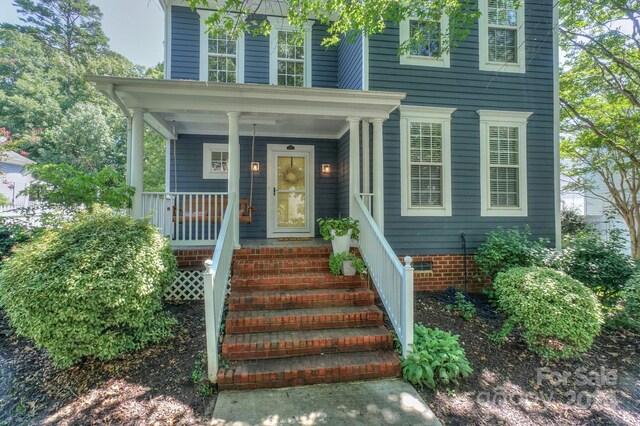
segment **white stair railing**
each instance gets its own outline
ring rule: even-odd
[[[222,322],[225,300],[228,289],[228,283],[230,275],[234,248],[234,228],[232,224],[232,218],[238,218],[239,213],[234,202],[236,194],[230,192],[228,205],[233,206],[225,211],[212,259],[205,261],[204,286],[205,312],[206,338],[208,379],[213,383],[217,383],[218,363],[218,348],[219,332]]]
[[[370,276],[375,285],[379,295],[401,343],[403,356],[407,356],[412,349],[413,341],[414,301],[414,290],[412,260],[409,256],[404,257],[405,265],[401,263],[370,214],[360,195],[356,195],[355,211],[351,213],[351,217],[358,220],[360,229],[359,248],[368,270]]]

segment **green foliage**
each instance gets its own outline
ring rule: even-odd
[[[459,345],[459,336],[437,329],[430,329],[419,323],[414,325],[414,350],[407,357],[402,359],[403,375],[404,379],[415,385],[426,386],[433,390],[440,384],[447,386],[469,376],[473,371],[466,357],[464,349]]]
[[[161,192],[165,191],[165,169],[166,147],[165,139],[157,133],[147,128],[145,132],[144,157],[144,190],[152,192]]]
[[[500,227],[495,231],[489,233],[486,241],[479,248],[476,255],[475,260],[484,278],[494,279],[498,273],[503,272],[515,267],[524,267],[544,264],[544,258],[548,255],[548,250],[546,247],[546,241],[542,240],[536,242],[530,240],[531,233],[528,226],[521,230],[518,227],[506,230]]]
[[[92,212],[81,212],[74,221],[63,224],[60,228],[46,230],[32,241],[19,246],[0,272],[0,302],[17,334],[33,339],[37,346],[47,350],[57,365],[67,367],[77,363],[87,356],[94,356],[102,360],[113,359],[123,352],[137,350],[171,335],[171,327],[176,321],[163,311],[162,298],[166,289],[173,281],[177,267],[174,255],[166,240],[145,220],[135,220],[126,215],[116,214],[102,208],[97,208]]]
[[[397,24],[407,17],[415,17],[422,21],[433,21],[438,22],[444,13],[449,17],[450,25],[448,29],[449,43],[445,48],[454,47],[467,36],[472,25],[479,15],[478,11],[469,0],[422,0],[407,2],[384,0],[366,0],[357,2],[344,0],[327,1],[321,0],[291,0],[286,3],[287,9],[283,11],[290,23],[300,34],[304,33],[304,24],[312,19],[328,27],[327,35],[322,42],[325,47],[336,46],[342,38],[352,39],[354,35],[363,33],[369,35],[382,33],[389,23]],[[212,10],[206,22],[210,31],[216,35],[226,31],[235,37],[242,33],[260,34],[267,35],[271,30],[271,25],[266,19],[257,23],[254,17],[260,3],[242,2],[231,0],[216,2],[205,0],[188,0],[189,5],[193,8],[203,6]],[[405,50],[410,46],[401,46],[401,50]],[[414,38],[420,39],[419,33]]]
[[[622,305],[622,310],[614,317],[613,321],[615,325],[618,325],[633,331],[640,333],[640,274],[636,274],[626,283],[620,295],[620,301]]]
[[[342,273],[342,267],[344,261],[351,261],[352,265],[355,269],[357,274],[362,275],[367,273],[366,265],[363,260],[355,255],[355,253],[349,252],[344,253],[331,253],[329,259],[329,265],[331,273],[337,276]]]
[[[321,218],[317,219],[321,236],[326,240],[332,240],[333,238],[331,231],[335,231],[335,236],[343,236],[347,235],[349,230],[352,230],[351,239],[356,240],[359,238],[359,224],[358,220],[348,217],[346,218]]]
[[[13,248],[19,244],[30,240],[36,230],[30,228],[16,220],[8,217],[0,217],[0,263],[4,261],[4,259],[10,256]]]
[[[494,282],[494,286],[499,310],[509,316],[503,328],[495,337],[498,340],[504,339],[517,324],[523,329],[523,335],[530,349],[546,358],[553,359],[565,358],[577,356],[590,348],[595,337],[600,333],[603,317],[601,306],[595,294],[587,287],[578,281],[562,273],[548,268],[531,267],[527,268],[514,268],[498,274]]]
[[[7,206],[11,204],[9,200],[5,195],[1,194],[0,195],[0,206]]]
[[[104,204],[114,208],[126,208],[131,206],[134,189],[126,185],[121,175],[111,168],[106,168],[96,173],[86,173],[66,164],[29,165],[30,169],[40,182],[29,187],[25,192],[34,198],[40,199],[54,206],[61,206],[72,209],[84,206],[90,209],[95,204]]]
[[[564,238],[573,236],[588,231],[590,227],[586,220],[586,216],[573,209],[562,209],[561,214],[561,233]]]
[[[476,313],[476,307],[472,302],[468,300],[464,293],[458,291],[455,296],[455,304],[446,306],[447,311],[456,313],[460,315],[464,319],[468,321],[474,317]]]
[[[198,394],[204,397],[208,397],[212,395],[213,391],[210,383],[207,376],[206,365],[206,352],[200,354],[194,363],[194,369],[191,374],[191,378],[193,383],[196,387]]]
[[[598,232],[586,232],[567,240],[555,263],[556,268],[560,269],[570,276],[586,285],[596,292],[605,304],[612,305],[615,301],[619,292],[635,272],[635,265],[632,258],[622,253],[620,240],[613,233],[608,240],[604,240]]]

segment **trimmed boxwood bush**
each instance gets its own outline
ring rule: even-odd
[[[94,356],[102,360],[109,360],[124,352],[138,349],[169,336],[175,320],[163,311],[162,296],[174,278],[177,267],[175,257],[167,242],[147,220],[135,220],[126,215],[113,213],[106,209],[97,208],[92,212],[80,213],[75,220],[63,224],[60,228],[47,230],[31,242],[20,245],[0,272],[0,302],[17,334],[33,339],[37,346],[47,350],[57,365],[65,367],[75,364],[87,356]]]
[[[626,284],[620,295],[620,300],[622,304],[622,311],[616,316],[615,321],[617,324],[634,331],[640,333],[640,274],[635,274]]]
[[[551,359],[573,357],[589,349],[594,339],[600,332],[603,321],[602,309],[597,297],[588,287],[563,273],[548,268],[530,267],[528,268],[517,268],[498,274],[494,282],[495,294],[499,310],[506,314],[508,318],[503,328],[498,334],[499,338],[505,338],[515,326],[520,326],[528,346],[531,350]]]

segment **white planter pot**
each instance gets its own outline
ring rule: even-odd
[[[350,229],[346,235],[342,236],[336,236],[334,230],[331,230],[330,233],[332,237],[332,246],[334,254],[344,253],[348,252],[350,248],[350,244],[351,240],[352,230]]]
[[[342,269],[343,275],[348,276],[353,276],[356,274],[356,270],[352,263],[352,261],[348,260],[344,261],[343,260]]]

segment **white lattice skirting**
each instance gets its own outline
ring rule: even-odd
[[[204,271],[200,270],[187,270],[183,271],[178,271],[174,284],[167,290],[164,296],[166,300],[175,301],[185,301],[202,300],[204,296],[204,285],[203,275]]]

